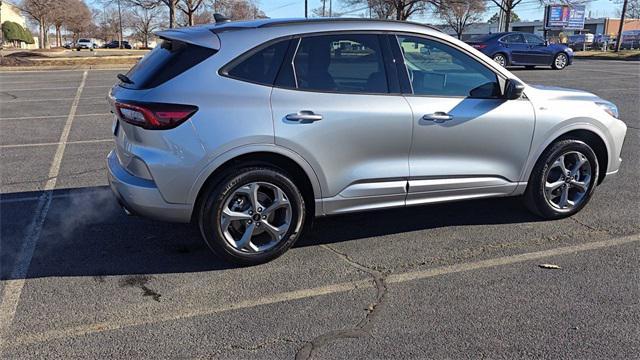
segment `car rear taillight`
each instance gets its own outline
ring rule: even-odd
[[[485,44],[472,44],[472,48],[473,47],[476,49],[481,50],[487,47],[489,45]]]
[[[169,104],[159,103],[137,103],[116,101],[115,106],[118,118],[123,121],[149,130],[161,130],[175,128],[191,117],[198,109],[198,107],[190,105]]]

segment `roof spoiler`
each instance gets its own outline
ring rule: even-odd
[[[216,50],[219,50],[221,45],[218,36],[206,27],[202,26],[194,26],[196,27],[177,28],[158,31],[154,33],[157,36],[162,39],[171,40],[175,40],[191,44]]]

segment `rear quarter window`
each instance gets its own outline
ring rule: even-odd
[[[126,74],[128,78],[132,80],[133,84],[127,84],[121,83],[120,86],[133,89],[146,89],[156,87],[177,76],[203,61],[216,53],[216,50],[173,40],[164,40],[144,57]]]
[[[249,82],[272,86],[274,83],[279,70],[288,49],[290,41],[287,39],[252,50],[233,61],[229,65],[225,66],[221,72],[224,75],[236,79]]]

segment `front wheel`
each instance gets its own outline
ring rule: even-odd
[[[289,179],[288,175],[275,168],[261,167],[248,167],[233,170],[216,186],[207,191],[199,213],[198,223],[204,240],[213,252],[226,260],[244,265],[253,265],[267,262],[280,256],[292,246],[301,234],[305,219],[305,203],[302,195],[294,183]]]
[[[542,154],[535,166],[531,174],[525,194],[525,203],[532,212],[546,219],[557,219],[572,216],[581,210],[589,201],[594,191],[598,178],[598,160],[592,148],[584,142],[576,140],[563,140],[555,143]]]
[[[568,64],[568,58],[566,54],[562,53],[558,53],[555,57],[552,65],[553,69],[557,70],[561,70],[565,68]]]

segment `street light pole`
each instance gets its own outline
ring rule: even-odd
[[[123,32],[122,23],[121,4],[121,0],[117,0],[118,6],[119,24],[120,32],[119,45],[119,49],[122,49],[123,47]]]
[[[305,18],[308,18],[308,0],[305,0]]]
[[[628,2],[628,0],[624,0],[623,5],[623,7],[621,15],[619,29],[618,34],[616,42],[616,47],[614,51],[619,52],[621,47],[622,41],[622,37],[624,25]]]

